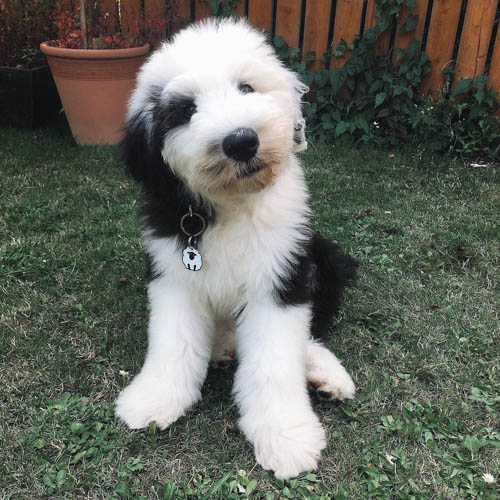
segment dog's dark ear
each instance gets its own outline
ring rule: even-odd
[[[147,170],[150,166],[152,159],[151,143],[145,118],[141,113],[127,119],[124,137],[120,144],[120,155],[125,167],[126,173],[139,183],[143,183],[148,175]]]
[[[168,169],[161,154],[162,140],[158,125],[155,119],[155,109],[158,104],[160,90],[154,89],[149,92],[141,92],[137,88],[130,103],[131,110],[127,118],[124,137],[120,145],[121,158],[125,165],[126,173],[141,184],[155,186],[164,176]]]

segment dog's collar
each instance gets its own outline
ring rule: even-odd
[[[205,231],[207,226],[205,218],[197,212],[193,212],[191,204],[189,207],[189,211],[180,218],[180,230],[188,237],[187,246],[183,251],[182,258],[184,266],[191,271],[199,271],[203,264],[202,256],[197,249],[197,238],[201,237]],[[197,227],[185,227],[188,222],[194,223],[195,218],[199,224]]]
[[[189,206],[189,211],[181,217],[180,222],[180,228],[183,233],[190,239],[197,238],[201,236],[205,232],[207,224],[205,218],[197,212],[193,212],[191,204]],[[201,225],[198,231],[193,231],[193,228],[186,228],[186,222],[188,218],[192,221],[196,217]]]

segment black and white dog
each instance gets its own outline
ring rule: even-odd
[[[325,338],[347,282],[354,278],[355,262],[311,229],[308,193],[301,167],[294,153],[306,148],[300,98],[308,90],[295,75],[281,64],[263,35],[241,20],[211,21],[200,22],[184,30],[151,56],[140,72],[137,87],[130,101],[123,151],[127,170],[142,186],[144,243],[151,263],[151,277],[148,287],[150,305],[149,344],[145,365],[117,400],[117,414],[132,428],[143,428],[153,421],[162,429],[178,419],[199,400],[209,361],[237,357],[238,363],[233,392],[241,413],[240,427],[254,447],[257,461],[280,478],[289,478],[315,467],[325,443],[325,433],[311,406],[306,382],[335,399],[353,398],[355,385],[338,360],[318,339]]]

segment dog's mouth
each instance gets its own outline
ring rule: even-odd
[[[268,164],[261,159],[256,158],[249,162],[239,162],[237,169],[236,175],[237,179],[242,179],[249,178],[255,175],[264,169],[268,167]]]
[[[207,182],[210,190],[223,191],[258,191],[271,183],[278,173],[281,157],[278,151],[262,145],[254,156],[247,160],[238,160],[227,157],[222,150],[220,144],[213,144],[208,151],[208,157],[213,161],[209,161],[203,165]]]

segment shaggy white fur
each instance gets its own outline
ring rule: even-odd
[[[159,235],[150,218],[144,221],[144,244],[152,263],[154,279],[149,283],[150,316],[148,353],[142,370],[117,399],[116,413],[132,428],[143,428],[153,421],[162,429],[181,417],[199,398],[210,360],[231,360],[236,350],[238,363],[233,392],[241,413],[240,427],[254,447],[257,461],[280,478],[289,478],[316,467],[326,436],[309,400],[307,380],[317,383],[320,390],[340,399],[354,397],[354,383],[332,353],[310,339],[311,301],[277,300],[278,290],[283,289],[311,236],[309,220],[308,194],[302,170],[293,152],[306,147],[301,132],[301,95],[307,90],[297,77],[280,63],[262,35],[241,21],[208,22],[188,27],[152,56],[141,70],[128,114],[129,128],[138,127],[151,150],[158,133],[165,170],[169,168],[184,185],[192,198],[215,217],[196,245],[203,258],[203,267],[194,273],[183,265],[180,235]],[[227,157],[221,145],[225,137],[240,128],[255,130],[259,143],[255,159],[259,168],[247,173],[248,164]],[[161,125],[175,118],[175,103],[188,99],[191,104],[181,104],[191,114],[186,122],[161,130]]]

